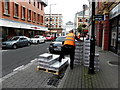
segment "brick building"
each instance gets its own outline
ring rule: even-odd
[[[120,1],[118,0],[111,0],[115,2],[109,2],[108,0],[104,0],[104,2],[100,0],[97,0],[99,1],[94,4],[96,5],[95,8],[96,6],[95,11],[96,9],[95,14],[98,15],[104,15],[104,21],[96,21],[95,27],[96,37],[96,44],[101,47],[102,47],[103,50],[109,50],[117,54],[120,54]]]
[[[45,14],[45,26],[49,28],[48,29],[51,31],[47,33],[54,34],[58,34],[56,36],[63,34],[62,33],[63,28],[62,27],[63,22],[62,19],[63,18],[62,14]]]
[[[30,37],[34,36],[35,34],[39,34],[43,35],[45,31],[48,31],[48,28],[45,27],[44,22],[44,7],[46,7],[48,2],[47,0],[19,0],[21,1],[17,0],[1,0],[0,3],[0,22],[3,22],[1,23],[0,24],[2,35],[2,37],[5,39],[7,39],[13,36],[18,35],[24,35]]]
[[[89,9],[87,5],[86,6],[85,11],[82,10],[82,11],[76,13],[75,16],[75,20],[74,18],[75,22],[74,20],[75,26],[76,30],[77,29],[79,25],[85,25],[87,26],[83,28],[84,32],[85,33],[83,34],[88,33],[88,28],[89,14]]]

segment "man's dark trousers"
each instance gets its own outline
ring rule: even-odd
[[[73,69],[74,64],[74,60],[75,50],[75,46],[69,45],[64,45],[61,50],[60,56],[59,59],[60,63],[63,57],[64,59],[64,55],[70,55],[70,68]]]

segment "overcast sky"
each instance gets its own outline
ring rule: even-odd
[[[50,6],[49,6],[51,4],[55,4],[57,5],[52,5],[51,8],[51,14],[62,14],[63,16],[63,24],[69,21],[73,21],[72,22],[74,21],[75,13],[83,10],[82,5],[85,4],[89,5],[89,4],[88,0],[48,0],[48,1],[48,6],[45,7],[45,13],[48,14],[50,13]]]

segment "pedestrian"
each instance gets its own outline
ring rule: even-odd
[[[66,37],[65,42],[64,40],[63,46],[61,50],[61,52],[59,57],[59,61],[60,63],[63,57],[64,59],[64,55],[70,55],[70,67],[72,70],[74,65],[74,61],[75,47],[75,39],[79,41],[81,41],[73,32],[73,30],[71,30]]]

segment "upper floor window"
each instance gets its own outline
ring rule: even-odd
[[[40,14],[38,14],[38,22],[40,22]]]
[[[31,10],[28,10],[28,20],[31,20]]]
[[[19,5],[15,3],[14,14],[14,15],[18,17],[19,7]]]
[[[35,0],[34,1],[34,7],[35,5]]]
[[[37,13],[33,12],[33,22],[37,21],[36,20],[36,14]]]
[[[31,0],[29,0],[29,4],[31,4]]]
[[[39,10],[39,4],[41,3],[37,2],[37,6]]]
[[[9,0],[5,0],[4,7],[4,12],[5,14],[9,14]]]
[[[41,10],[43,10],[43,4],[41,4]]]
[[[22,19],[25,19],[25,7],[22,7]]]

